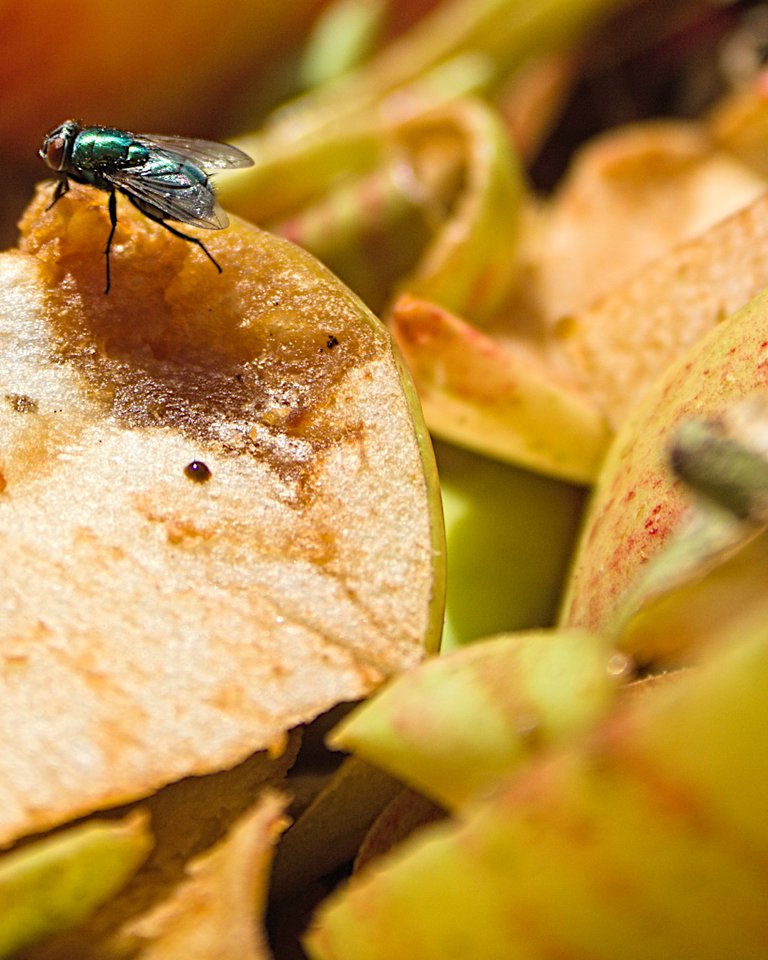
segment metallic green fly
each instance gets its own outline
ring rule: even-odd
[[[211,141],[173,136],[143,135],[101,126],[86,127],[69,119],[45,136],[38,154],[59,177],[49,209],[69,190],[69,180],[95,187],[109,194],[108,206],[111,228],[105,248],[106,266],[106,294],[110,289],[110,251],[117,223],[116,192],[120,192],[144,214],[174,235],[198,246],[221,274],[221,268],[201,240],[181,232],[168,224],[168,220],[210,229],[222,229],[228,225],[227,215],[217,203],[207,171],[252,166],[252,159],[235,147]]]

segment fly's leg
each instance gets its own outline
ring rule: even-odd
[[[221,267],[206,247],[202,241],[197,238],[187,235],[170,226],[163,220],[150,217],[171,233],[177,237],[195,244],[199,247],[216,268],[220,274],[223,272]]]
[[[57,181],[52,201],[49,204],[46,208],[46,212],[52,208],[58,201],[69,189],[69,183],[67,177],[63,177]]]
[[[143,207],[139,206],[134,202],[132,196],[128,199],[150,219],[163,227],[176,237],[190,242],[198,246],[221,274],[223,271],[221,267],[205,246],[203,242],[197,238],[185,234],[171,226],[160,217],[153,214]]]
[[[110,231],[104,251],[106,263],[106,285],[104,293],[108,294],[111,286],[110,267],[110,250],[117,224],[117,213],[116,194],[113,189],[109,195],[108,208],[111,226]]]

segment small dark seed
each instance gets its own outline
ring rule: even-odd
[[[329,335],[327,341],[327,348],[330,350],[337,346],[338,346],[339,342],[336,336],[333,335]]]
[[[211,472],[207,465],[201,461],[196,460],[189,463],[184,469],[184,473],[186,477],[197,482],[202,483],[208,481],[211,476]]]

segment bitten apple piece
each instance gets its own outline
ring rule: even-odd
[[[385,329],[345,287],[305,252],[240,222],[205,239],[224,272],[220,275],[195,246],[181,241],[122,202],[112,252],[112,292],[104,296],[104,246],[110,225],[103,196],[75,187],[49,211],[51,185],[44,186],[24,217],[22,251],[0,256],[0,471],[4,480],[0,501],[0,650],[7,666],[0,677],[0,842],[105,806],[136,798],[180,777],[227,768],[262,748],[279,749],[287,730],[345,700],[362,697],[386,677],[414,664],[437,643],[442,617],[442,527],[432,452],[413,396]]]
[[[593,736],[528,768],[493,799],[468,812],[462,822],[429,829],[355,879],[320,909],[308,939],[311,956],[320,960],[383,960],[404,955],[439,960],[451,955],[482,960],[537,960],[565,956],[596,960],[663,960],[682,956],[706,960],[763,960],[767,935],[768,755],[763,742],[768,719],[768,620],[763,616],[718,645],[718,655],[671,686],[661,686],[627,702]]]

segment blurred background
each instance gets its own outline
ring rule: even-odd
[[[284,4],[265,0],[235,0],[223,6],[210,0],[167,0],[163,5],[142,0],[119,4],[100,0],[73,0],[64,7],[52,0],[0,0],[0,172],[0,239],[5,246],[14,242],[14,223],[27,200],[33,182],[46,174],[35,154],[44,133],[67,117],[144,132],[182,133],[219,140],[258,129],[272,109],[307,89],[374,57],[439,7],[468,7],[458,0],[294,0]],[[552,43],[540,43],[569,53],[560,63],[557,96],[548,99],[549,128],[528,160],[534,181],[546,189],[556,182],[575,144],[599,129],[643,115],[668,113],[692,115],[713,99],[723,87],[740,80],[763,58],[768,34],[768,8],[757,3],[702,0],[628,1],[569,5],[604,22],[597,32],[576,22],[570,42],[552,29]],[[518,120],[526,104],[504,101],[521,58],[498,47],[488,53],[500,62],[484,92],[512,114],[510,123]],[[498,21],[517,19],[520,4],[476,1],[475,10],[495,7]],[[533,109],[545,93],[540,89],[527,91]],[[458,35],[451,56],[462,50],[462,37]],[[554,6],[547,2],[524,7]]]
[[[45,175],[36,153],[44,133],[68,117],[141,132],[180,133],[220,140],[255,128],[272,108],[300,91],[308,82],[302,75],[307,39],[330,0],[292,0],[286,4],[265,0],[234,0],[224,5],[208,0],[173,0],[160,4],[144,0],[127,3],[75,0],[65,7],[50,0],[0,0],[0,33],[3,54],[0,60],[0,147],[2,244],[14,242],[14,221],[29,198],[30,185]],[[384,45],[434,6],[437,0],[389,0],[378,13],[373,44]]]

